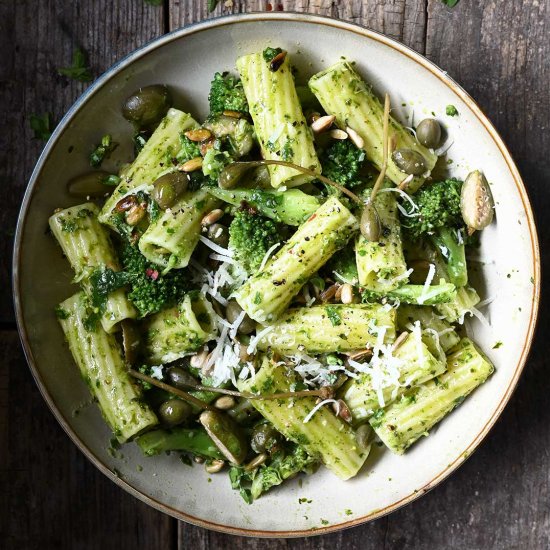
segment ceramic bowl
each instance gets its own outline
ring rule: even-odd
[[[333,531],[377,518],[419,497],[454,471],[478,446],[498,418],[515,387],[527,357],[535,325],[539,296],[539,252],[533,216],[522,180],[501,138],[473,100],[446,74],[417,53],[391,39],[352,24],[311,15],[262,13],[216,19],[185,28],[153,41],[125,58],[96,81],[62,119],[39,159],[24,198],[16,236],[14,267],[15,302],[20,333],[31,370],[43,395],[61,425],[86,456],[116,484],[147,503],[182,520],[216,530],[256,536],[299,536]],[[76,290],[71,284],[72,275],[53,238],[46,233],[48,216],[57,208],[76,204],[65,192],[66,180],[88,169],[88,151],[107,132],[123,145],[115,152],[118,163],[130,158],[131,127],[120,117],[120,102],[136,88],[153,83],[168,83],[175,92],[177,106],[202,119],[207,113],[208,86],[214,72],[233,69],[237,56],[262,49],[267,45],[280,45],[289,51],[302,80],[344,56],[357,62],[357,68],[378,92],[390,91],[395,115],[409,124],[433,113],[447,127],[451,174],[462,178],[473,168],[482,168],[491,184],[496,204],[496,222],[484,231],[477,259],[471,259],[481,297],[494,300],[483,310],[490,323],[489,327],[474,319],[467,328],[496,365],[496,374],[425,438],[399,457],[377,447],[356,479],[342,483],[324,468],[312,476],[289,482],[248,506],[232,489],[226,474],[208,476],[202,467],[183,466],[176,454],[145,459],[134,444],[124,446],[122,459],[108,453],[110,434],[76,369],[53,313],[54,306]],[[461,114],[452,118],[445,115],[445,107],[452,103]]]

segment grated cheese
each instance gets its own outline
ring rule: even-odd
[[[277,243],[270,247],[264,256],[261,263],[259,268],[258,271],[262,271],[267,263],[271,255],[276,249],[280,244],[281,243]]]
[[[250,342],[247,348],[247,354],[254,354],[256,351],[257,345],[263,337],[273,330],[276,327],[272,326],[268,326],[257,332],[253,338],[251,338]]]
[[[423,287],[422,292],[418,299],[418,302],[421,306],[429,297],[428,290],[432,282],[435,275],[436,269],[434,264],[430,264],[429,270]]]
[[[202,242],[207,246],[216,252],[225,256],[232,257],[233,257],[233,253],[234,252],[229,249],[224,248],[218,245],[209,239],[201,235],[199,238],[201,242]]]
[[[326,399],[317,404],[308,414],[304,419],[303,422],[304,424],[309,422],[316,412],[325,405],[331,403],[335,403],[337,408],[336,415],[337,417],[339,414],[340,410],[340,406],[337,400],[333,399]]]

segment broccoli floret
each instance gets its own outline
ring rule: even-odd
[[[220,114],[224,111],[229,110],[245,113],[249,113],[249,108],[242,83],[239,79],[227,73],[222,73],[216,72],[212,81],[208,100],[209,98],[210,114]]]
[[[451,282],[460,287],[466,285],[468,280],[464,246],[466,228],[461,214],[460,201],[462,181],[453,178],[446,180],[423,186],[414,196],[414,200],[418,208],[417,212],[408,201],[403,201],[402,206],[408,215],[401,214],[401,223],[407,237],[412,240],[426,237],[433,242],[446,261]]]
[[[210,178],[212,181],[217,183],[218,177],[223,168],[232,161],[230,154],[228,152],[219,150],[212,146],[206,153],[203,160],[202,169],[203,175]]]
[[[124,273],[129,286],[128,298],[138,310],[141,317],[157,312],[174,305],[182,299],[185,293],[190,290],[188,279],[182,270],[173,270],[164,275],[159,272],[158,266],[149,262],[140,252],[138,248],[128,242],[123,242],[120,253]]]
[[[350,140],[335,141],[324,150],[320,156],[320,161],[322,165],[322,174],[328,178],[348,188],[353,188],[365,182],[365,178],[360,175],[361,170],[365,164],[366,158],[365,151],[356,147]],[[328,192],[333,192],[332,186]]]
[[[236,259],[239,261],[247,272],[251,273],[255,271],[259,268],[264,257],[268,250],[274,245],[280,241],[279,231],[276,224],[271,220],[258,214],[254,210],[245,208],[237,211],[233,220],[229,228],[230,239],[229,240],[229,248],[234,251]]]

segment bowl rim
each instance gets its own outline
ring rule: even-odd
[[[12,278],[14,305],[18,330],[26,359],[34,379],[44,399],[60,425],[84,455],[105,475],[120,487],[147,504],[177,519],[205,528],[234,535],[260,537],[285,538],[328,534],[362,524],[384,516],[413,501],[435,487],[457,469],[481,443],[496,422],[515,389],[528,357],[532,344],[537,322],[540,299],[541,265],[539,243],[533,211],[525,186],[509,151],[494,126],[469,94],[440,68],[421,54],[394,39],[360,25],[316,14],[293,12],[253,12],[244,14],[222,16],[191,24],[152,40],[122,58],[101,75],[75,102],[60,121],[38,159],[25,192],[18,217],[13,249]],[[40,175],[50,153],[74,116],[85,104],[90,97],[100,89],[113,77],[135,61],[152,51],[170,42],[210,29],[246,22],[296,22],[337,28],[383,44],[406,56],[434,75],[466,103],[492,139],[502,155],[513,178],[522,201],[527,220],[533,259],[534,278],[530,320],[521,354],[508,386],[490,418],[465,450],[421,488],[395,502],[361,517],[319,528],[303,530],[275,531],[249,529],[220,524],[199,518],[171,507],[142,492],[125,480],[116,476],[86,445],[75,432],[61,413],[47,389],[37,368],[23,315],[21,297],[21,262],[22,238],[30,203]]]

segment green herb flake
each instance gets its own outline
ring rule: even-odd
[[[502,347],[503,343],[504,342],[498,341],[493,345],[492,349],[500,349],[498,348]]]
[[[30,116],[30,126],[34,133],[34,138],[46,141],[50,138],[52,132],[51,125],[51,120],[52,114],[47,112],[41,115],[34,115],[34,114]]]
[[[256,306],[257,305],[261,304],[262,300],[262,297],[261,293],[257,292],[254,297],[253,302]]]
[[[348,516],[353,514],[353,513],[351,509],[347,509],[343,512],[347,515],[348,515]]]
[[[270,63],[278,54],[282,53],[282,49],[277,47],[277,48],[268,47],[263,51],[262,56],[263,54],[263,59],[268,63]]]
[[[108,159],[113,151],[115,150],[119,143],[113,141],[111,134],[106,134],[101,138],[101,143],[97,145],[90,155],[90,165],[95,168],[100,167],[105,159]]]
[[[328,318],[333,326],[337,326],[341,325],[342,321],[341,317],[337,308],[333,306],[326,306],[326,311]]]
[[[80,82],[89,82],[93,79],[90,69],[87,65],[87,57],[85,52],[82,48],[78,48],[74,51],[71,66],[58,69],[58,74]]]
[[[459,113],[457,109],[454,105],[447,105],[446,108],[446,115],[452,117],[458,116],[460,114]]]

